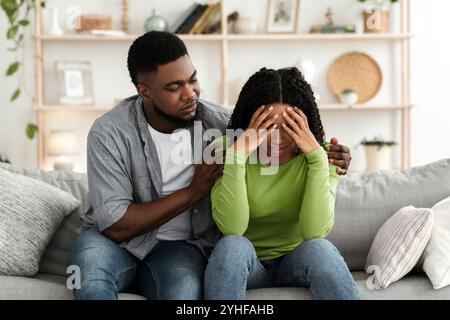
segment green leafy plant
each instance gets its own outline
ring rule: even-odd
[[[342,95],[346,95],[356,93],[356,91],[352,89],[343,89],[341,93]]]
[[[8,156],[4,156],[4,155],[0,153],[0,163],[6,163],[11,164],[10,160],[6,157]]]
[[[29,16],[33,9],[34,10],[36,5],[35,0],[0,0],[0,7],[5,14],[8,20],[8,24],[6,34],[6,38],[9,44],[13,44],[6,49],[11,52],[15,52],[15,59],[8,66],[5,74],[8,78],[18,74],[18,87],[11,93],[10,100],[12,103],[19,98],[23,92],[27,92],[24,82],[21,79],[19,72],[23,66],[24,56],[19,54],[24,51],[23,50],[26,29],[30,24]],[[34,138],[38,129],[37,125],[31,122],[27,124],[26,131],[27,136],[30,140]],[[41,2],[43,8],[45,6],[45,2]]]
[[[365,3],[370,2],[380,5],[380,6],[386,3],[386,2],[395,3],[399,1],[400,0],[357,0],[360,2]]]
[[[379,137],[374,137],[374,138],[369,140],[369,139],[364,138],[360,143],[361,145],[366,146],[377,146],[378,148],[377,147],[378,150],[386,146],[392,146],[397,145],[397,142],[390,140],[385,140]]]
[[[373,10],[377,8],[385,8],[390,4],[396,3],[400,1],[398,0],[357,0],[360,2],[366,4],[370,5],[369,6],[366,10]]]

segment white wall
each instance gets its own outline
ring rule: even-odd
[[[446,78],[449,68],[450,47],[446,40],[444,12],[450,10],[450,2],[444,0],[412,1],[412,19],[415,36],[412,47],[412,83],[413,101],[417,106],[412,113],[412,165],[419,165],[450,156],[450,151],[445,146],[450,144],[450,98],[446,96]],[[363,42],[316,42],[294,43],[280,42],[230,43],[230,83],[246,78],[260,67],[280,67],[297,64],[301,58],[313,58],[317,66],[317,76],[314,85],[321,95],[321,103],[335,102],[335,98],[330,94],[326,81],[326,72],[333,59],[345,52],[355,50],[367,52],[379,62],[384,74],[382,90],[370,103],[386,103],[398,101],[395,91],[398,82],[389,72],[392,66],[398,66],[398,62],[393,58],[396,48],[395,44],[385,41]],[[129,80],[126,67],[126,56],[129,43],[103,43],[97,44],[81,43],[47,43],[45,47],[46,57],[45,63],[46,103],[51,104],[57,102],[57,83],[53,67],[56,60],[91,60],[93,67],[93,77],[95,97],[97,105],[112,106],[115,100],[134,93],[134,89]],[[355,147],[362,138],[382,134],[387,138],[400,139],[400,117],[393,112],[374,112],[328,111],[321,114],[328,137],[336,136],[353,148],[353,171],[364,170],[365,160],[362,147]],[[30,111],[30,100],[23,97],[13,104],[9,103],[9,97],[15,86],[15,78],[0,77],[0,152],[6,153],[15,164],[27,167],[36,167],[37,154],[36,141],[31,142],[26,139],[24,132],[25,125],[33,115]],[[301,32],[307,32],[310,25],[323,23],[325,8],[330,5],[334,8],[336,24],[356,23],[361,29],[360,6],[356,0],[302,0]],[[205,44],[196,42],[187,44],[198,71],[204,95],[216,102],[220,102],[219,79],[220,61],[210,57],[219,57],[220,47],[218,43]],[[49,119],[49,125],[52,129],[73,127],[82,141],[94,119],[94,115],[73,113],[68,115],[54,114]],[[106,13],[113,15],[114,27],[120,28],[120,1],[92,1],[83,0],[75,2],[87,13]],[[238,9],[242,16],[251,16],[257,20],[261,32],[264,27],[265,1],[257,0],[241,1],[229,0],[229,10]],[[171,24],[193,1],[176,1],[157,0],[152,3]],[[145,1],[136,1],[131,4],[130,13],[131,17],[130,28],[132,33],[141,33],[143,24],[152,9]],[[30,88],[34,91],[33,45],[30,40],[26,52],[26,78]],[[65,25],[65,9],[76,1],[70,0],[49,0],[47,7],[57,6],[60,10],[61,26]],[[4,72],[12,57],[5,49],[5,40],[0,43],[0,74]],[[77,159],[76,169],[81,170],[85,167],[85,145],[81,144],[81,152]],[[6,18],[2,15],[0,19],[0,30],[5,30]],[[49,13],[45,12],[46,28],[49,21]],[[396,159],[398,163],[399,153],[397,149]]]
[[[448,13],[450,9],[450,0],[431,0],[427,1],[413,0],[414,9],[412,13],[413,31],[416,35],[412,45],[412,101],[418,105],[412,114],[412,140],[413,144],[412,161],[414,165],[424,164],[434,160],[450,157],[450,92],[449,87],[450,59],[450,39],[448,35]]]

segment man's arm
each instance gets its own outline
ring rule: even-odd
[[[99,230],[112,240],[118,243],[131,239],[156,228],[183,212],[208,194],[220,172],[217,165],[198,165],[192,183],[187,187],[171,194],[167,197],[143,204],[134,204],[132,182],[117,146],[108,134],[96,131],[91,131],[88,137],[88,145],[87,149],[89,194],[93,210],[93,216]]]
[[[189,208],[194,204],[209,194],[214,183],[221,173],[219,165],[211,165],[201,164],[197,166],[192,183],[187,187],[177,191],[164,198],[141,204],[133,204],[129,205],[124,216],[110,227],[104,231],[105,236],[117,243],[120,243],[150,231],[164,224]]]
[[[190,207],[196,202],[201,199],[190,186],[173,193],[167,197],[146,203],[138,204],[130,204],[127,209],[123,217],[103,231],[104,235],[115,242],[120,243],[131,239],[139,235],[150,231],[167,222]]]
[[[336,170],[337,174],[342,175],[346,175],[351,162],[351,151],[347,146],[340,145],[337,138],[333,137],[330,142],[331,144],[328,146],[327,151],[329,163],[334,165],[338,167]]]

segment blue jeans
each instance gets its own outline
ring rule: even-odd
[[[268,261],[261,261],[257,258],[255,250],[252,244],[247,238],[240,236],[225,236],[219,241],[210,257],[205,273],[204,298],[209,299],[233,300],[244,299],[247,289],[252,289],[270,287],[309,287],[315,299],[359,299],[359,294],[352,276],[343,258],[338,251],[329,241],[322,239],[312,240],[303,242],[295,249],[282,257]]]
[[[78,235],[69,257],[69,265],[76,265],[80,267],[81,275],[81,289],[74,289],[74,299],[88,299],[113,300],[118,298],[118,293],[123,292],[135,293],[143,295],[148,299],[169,300],[196,300],[202,298],[203,281],[206,264],[206,260],[200,250],[196,247],[183,241],[159,241],[146,258],[141,261],[103,235],[96,229],[89,229]]]

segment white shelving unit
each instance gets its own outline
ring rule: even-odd
[[[319,104],[319,110],[324,111],[346,110],[350,112],[375,111],[385,112],[392,111],[401,113],[401,167],[406,168],[410,166],[410,110],[412,106],[410,100],[410,41],[412,37],[410,33],[410,0],[400,0],[401,10],[401,34],[374,33],[370,34],[282,34],[278,35],[270,34],[241,35],[229,34],[226,21],[228,13],[227,0],[221,0],[221,8],[222,26],[220,34],[206,35],[179,35],[186,42],[211,42],[220,44],[220,48],[221,94],[220,102],[225,106],[229,105],[228,96],[228,89],[229,44],[243,42],[302,42],[306,44],[310,42],[338,43],[352,41],[401,43],[400,56],[401,66],[400,103],[394,104],[373,105],[369,104],[351,106],[334,103]],[[48,43],[61,43],[68,47],[74,42],[90,42],[100,45],[117,42],[131,43],[138,35],[134,34],[118,37],[111,37],[84,35],[77,35],[51,36],[43,34],[41,0],[36,0],[35,38],[36,60],[36,104],[35,108],[38,115],[39,137],[38,164],[41,169],[45,167],[46,118],[49,113],[59,112],[74,112],[91,113],[96,116],[107,111],[110,107],[102,106],[63,106],[46,104],[44,94],[44,46]]]
[[[303,41],[346,41],[353,40],[358,41],[365,40],[369,41],[374,40],[401,40],[410,38],[413,35],[407,34],[389,34],[382,33],[378,34],[292,34],[281,34],[277,35],[267,34],[243,35],[233,34],[193,35],[179,35],[179,37],[185,41],[261,41],[290,41],[294,40]],[[103,41],[108,42],[121,41],[130,42],[140,35],[130,35],[123,36],[112,36],[108,37],[104,36],[84,35],[72,35],[56,36],[44,35],[37,37],[39,39],[43,41],[92,41],[99,42]]]

